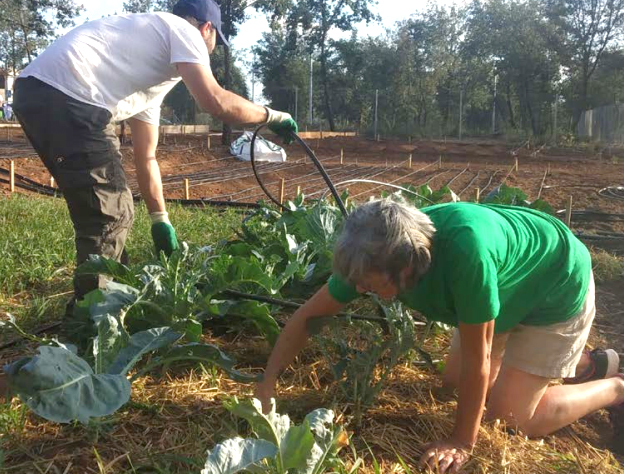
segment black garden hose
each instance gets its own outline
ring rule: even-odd
[[[316,166],[330,190],[342,214],[346,218],[348,214],[345,206],[331,180],[323,166],[309,146],[295,133],[291,131],[291,136],[304,150]],[[255,160],[255,142],[260,130],[266,125],[260,125],[254,132],[250,146],[250,160],[254,174],[260,186],[264,192],[269,198],[272,201],[283,210],[289,210],[273,196],[265,186],[260,177],[257,171]]]

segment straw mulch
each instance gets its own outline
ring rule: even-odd
[[[4,459],[0,464],[0,472],[25,474],[148,473],[199,473],[207,450],[225,438],[248,434],[245,423],[229,414],[222,406],[222,400],[227,396],[249,397],[253,391],[253,386],[232,382],[210,368],[179,366],[167,373],[142,378],[134,384],[131,402],[113,416],[91,426],[50,424],[28,412],[16,399],[12,401],[12,410],[0,410],[0,434]],[[449,434],[452,428],[456,401],[453,395],[443,392],[433,371],[406,363],[395,368],[376,404],[365,414],[362,424],[353,434],[351,441],[359,456],[365,458],[361,474],[374,474],[372,456],[379,463],[382,473],[405,473],[398,460],[399,455],[414,472],[424,444]],[[590,424],[576,423],[586,430],[567,429],[543,440],[529,440],[522,436],[511,434],[497,423],[484,423],[471,460],[463,472],[502,474],[591,473],[612,474],[624,472],[622,467],[608,450],[592,446],[585,439],[603,440],[593,427],[593,420]],[[331,407],[352,432],[350,408],[344,401],[318,348],[313,344],[301,354],[297,362],[281,379],[278,410],[298,420],[311,410],[320,407]],[[261,370],[270,350],[263,340],[240,336],[230,341],[206,339],[222,346],[250,370]],[[351,449],[346,449],[345,456],[352,459]],[[432,347],[443,347],[439,340]]]

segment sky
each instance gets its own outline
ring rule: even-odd
[[[382,18],[380,22],[357,25],[359,37],[376,36],[383,34],[386,29],[393,27],[396,22],[407,18],[415,12],[425,10],[428,4],[428,0],[420,0],[401,2],[401,8],[397,8],[398,0],[378,0],[377,5],[373,7],[373,11]],[[249,61],[250,58],[245,57],[245,51],[249,51],[262,37],[263,32],[269,31],[269,27],[264,15],[252,11],[248,19],[240,26],[238,35],[231,41],[231,45],[237,52],[238,61],[237,65],[244,69],[243,61]],[[123,0],[84,1],[85,11],[75,20],[76,24],[117,13],[123,13]],[[455,0],[437,0],[436,4],[449,6],[453,4]],[[255,90],[257,94],[260,86],[256,84]],[[249,83],[249,89],[251,92],[251,84]]]

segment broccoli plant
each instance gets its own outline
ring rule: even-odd
[[[317,339],[329,359],[334,377],[338,381],[343,397],[353,405],[354,423],[356,427],[360,426],[363,413],[373,404],[392,370],[399,362],[414,347],[415,331],[415,323],[409,313],[398,300],[389,305],[377,301],[377,305],[384,314],[387,324],[385,332],[379,325],[368,322],[353,322],[357,327],[357,337],[353,338],[345,337],[344,331],[334,325],[327,335],[319,335]],[[340,324],[334,320],[333,325]]]
[[[488,194],[481,202],[485,203],[510,205],[534,209],[554,215],[554,210],[550,204],[540,198],[530,202],[526,193],[519,188],[515,187],[510,187],[503,183]]]
[[[362,460],[357,460],[348,471],[337,453],[348,444],[348,436],[342,427],[334,424],[334,415],[331,410],[323,409],[314,410],[306,416],[302,424],[292,424],[288,415],[281,415],[276,412],[274,403],[269,414],[263,414],[260,401],[254,399],[240,402],[235,398],[225,402],[226,408],[234,414],[247,420],[256,438],[245,439],[238,437],[223,441],[209,451],[205,466],[200,474],[233,474],[239,472],[254,472],[270,474],[321,474],[337,468],[340,472],[351,473],[356,472]]]
[[[91,355],[79,356],[74,346],[64,344],[54,339],[39,339],[40,346],[35,355],[23,357],[4,367],[10,391],[16,394],[33,412],[48,420],[63,423],[68,423],[76,420],[84,423],[114,413],[129,400],[132,381],[145,371],[128,378],[130,372],[144,356],[155,351],[160,353],[148,365],[149,369],[181,360],[195,360],[218,366],[234,379],[243,382],[254,382],[256,377],[234,370],[235,362],[215,346],[208,344],[176,344],[184,335],[168,327],[153,328],[129,335],[119,318],[109,315],[101,317],[96,325],[97,335],[93,342]],[[9,321],[0,321],[0,327],[8,327],[25,334],[17,325],[13,317],[9,316]],[[37,339],[29,335],[30,340]]]

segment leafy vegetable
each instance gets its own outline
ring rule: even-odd
[[[331,361],[332,372],[339,383],[344,396],[354,406],[353,413],[356,425],[360,424],[363,413],[373,403],[383,387],[383,383],[396,365],[414,347],[415,333],[415,324],[409,313],[398,300],[389,305],[377,301],[378,306],[384,314],[388,324],[386,335],[378,325],[367,322],[353,322],[348,324],[357,324],[358,329],[356,338],[350,340],[340,329],[341,322],[333,321],[331,329],[326,336],[316,336]]]
[[[243,439],[239,437],[227,440],[217,445],[213,451],[208,451],[208,458],[201,474],[233,474],[254,466],[259,464],[263,459],[275,457],[278,448],[273,444],[264,440],[258,439]]]
[[[319,409],[308,414],[302,424],[293,426],[288,416],[276,413],[274,404],[269,414],[263,414],[260,402],[255,399],[240,402],[235,397],[225,403],[226,408],[235,414],[247,420],[258,439],[246,439],[236,438],[222,442],[209,452],[205,467],[201,474],[231,474],[242,471],[259,472],[274,474],[321,474],[332,468],[345,465],[337,455],[340,449],[348,444],[348,438],[342,427],[333,425],[334,412],[324,409]]]
[[[64,423],[76,420],[86,423],[92,418],[108,415],[114,412],[128,401],[130,394],[130,384],[125,376],[118,374],[95,374],[88,363],[69,350],[58,347],[40,346],[37,355],[21,359],[5,367],[11,389],[18,393],[19,397],[37,414],[49,420]]]
[[[507,185],[503,183],[487,195],[481,202],[486,203],[512,205],[522,207],[526,207],[534,209],[554,215],[554,209],[545,201],[541,199],[538,199],[532,202],[528,200],[528,196],[520,188],[507,186]]]

